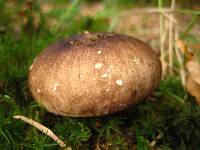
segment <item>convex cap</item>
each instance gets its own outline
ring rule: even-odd
[[[97,116],[104,115],[123,110],[147,97],[155,88],[159,83],[161,79],[161,66],[159,58],[153,50],[145,43],[135,38],[125,35],[110,33],[86,33],[88,34],[77,35],[67,39],[63,40],[51,45],[42,51],[39,56],[35,59],[30,69],[29,76],[29,86],[34,98],[50,112],[64,116],[82,117]]]

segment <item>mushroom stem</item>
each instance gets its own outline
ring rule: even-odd
[[[66,147],[66,144],[55,135],[50,129],[35,121],[31,119],[20,115],[13,116],[14,119],[19,119],[35,127],[39,130],[41,131],[50,137],[55,141],[56,141],[59,146],[63,148]]]

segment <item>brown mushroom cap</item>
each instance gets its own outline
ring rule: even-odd
[[[97,116],[104,115],[123,110],[148,96],[155,88],[161,80],[161,66],[159,58],[149,46],[143,42],[139,40],[129,36],[111,33],[86,33],[88,34],[78,35],[53,44],[43,51],[41,53],[34,61],[30,69],[29,78],[29,83],[30,89],[35,99],[46,108],[50,112],[64,116],[82,117]]]

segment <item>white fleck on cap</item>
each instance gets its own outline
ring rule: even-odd
[[[120,86],[122,86],[123,82],[121,79],[117,79],[119,80],[116,80],[116,84]]]

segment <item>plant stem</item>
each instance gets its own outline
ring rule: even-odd
[[[185,38],[192,28],[195,26],[199,19],[199,15],[194,15],[191,22],[189,24],[186,29],[183,33],[182,39],[183,38]]]

